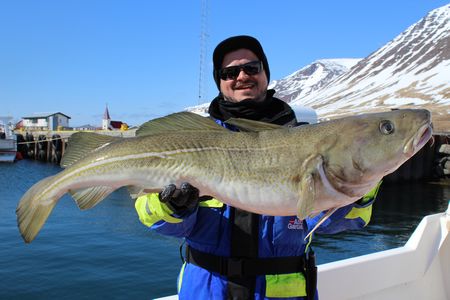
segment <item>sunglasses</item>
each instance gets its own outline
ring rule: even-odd
[[[223,68],[219,70],[219,77],[223,80],[234,80],[238,77],[241,70],[245,72],[248,75],[255,75],[261,72],[262,68],[262,62],[260,61],[254,61],[242,65],[234,66]]]

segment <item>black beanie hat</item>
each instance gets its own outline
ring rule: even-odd
[[[262,47],[258,40],[250,36],[242,35],[228,38],[218,44],[214,51],[213,56],[214,71],[213,72],[214,79],[220,92],[220,82],[219,71],[222,67],[222,63],[225,55],[233,51],[240,49],[247,49],[253,52],[259,59],[263,63],[263,68],[266,74],[268,82],[270,82],[270,71],[267,59]]]

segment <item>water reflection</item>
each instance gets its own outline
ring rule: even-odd
[[[427,215],[442,212],[446,210],[450,196],[450,182],[431,183],[411,182],[413,183],[391,184],[383,184],[373,208],[372,219],[369,225],[362,230],[356,231],[350,231],[334,235],[316,235],[313,244],[315,250],[318,254],[318,262],[323,263],[399,247],[404,245],[423,217]]]
[[[120,189],[90,210],[80,211],[70,197],[66,195],[60,200],[34,242],[25,246],[17,228],[15,210],[18,200],[36,181],[61,171],[59,167],[25,159],[12,165],[0,165],[0,299],[144,299],[155,298],[176,293],[176,279],[181,263],[179,255],[179,240],[167,237],[148,230],[140,223],[126,189]],[[396,185],[383,184],[378,199],[375,203],[372,221],[366,229],[333,235],[316,235],[313,242],[319,263],[327,262],[402,246],[407,240],[423,216],[445,210],[450,196],[450,183],[441,185],[419,183]]]

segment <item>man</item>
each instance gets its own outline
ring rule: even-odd
[[[308,246],[310,241],[303,240],[324,214],[311,219],[300,220],[294,216],[279,217],[255,214],[225,205],[220,200],[205,196],[200,197],[197,189],[188,183],[184,183],[178,188],[172,184],[167,186],[158,194],[150,194],[140,197],[136,202],[136,208],[141,221],[149,227],[163,234],[185,238],[187,246],[185,258],[178,280],[179,299],[316,299],[316,269],[313,255]],[[210,104],[209,114],[217,123],[231,130],[237,131],[238,129],[223,122],[230,118],[243,118],[288,126],[297,125],[295,114],[288,104],[274,97],[274,90],[267,90],[270,77],[268,61],[260,44],[255,38],[248,36],[235,36],[221,42],[213,52],[214,78],[220,93]],[[373,192],[356,203],[339,209],[319,227],[316,232],[333,233],[348,229],[357,229],[367,225],[371,214],[371,206],[377,191],[377,186]]]

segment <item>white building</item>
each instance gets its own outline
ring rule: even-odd
[[[105,130],[127,130],[128,126],[127,124],[122,122],[122,121],[112,121],[109,112],[108,107],[106,106],[104,114],[102,121],[102,129]]]
[[[25,130],[56,130],[59,128],[65,128],[69,127],[69,121],[70,117],[60,112],[54,113],[48,113],[36,114],[26,117],[22,117],[23,121],[22,125]]]
[[[102,129],[105,130],[110,130],[111,128],[110,129],[111,120],[109,112],[108,107],[106,106],[104,114],[102,121]]]

